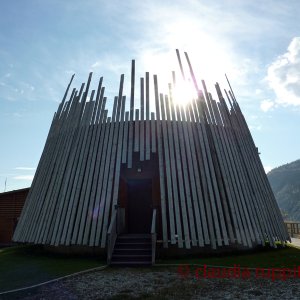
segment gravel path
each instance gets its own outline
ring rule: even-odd
[[[81,275],[67,279],[25,292],[11,295],[0,298],[1,299],[23,299],[27,300],[32,299],[81,299],[155,299],[265,299],[299,299],[300,291],[300,278],[288,279],[286,281],[256,278],[254,273],[247,279],[231,279],[201,278],[197,279],[192,272],[189,276],[184,277],[178,272],[176,267],[154,267],[152,268],[139,269],[131,268],[107,268],[103,270]]]

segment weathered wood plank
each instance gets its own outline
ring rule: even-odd
[[[157,152],[156,141],[157,134],[156,133],[156,126],[155,113],[152,112],[151,115],[151,139],[152,153],[156,153]]]
[[[127,166],[128,168],[132,168],[132,164],[133,148],[133,134],[134,128],[133,129],[134,110],[134,101],[135,81],[135,62],[133,59],[132,63],[131,74],[131,86],[130,105],[130,113],[129,132],[128,151],[127,156],[128,154],[127,162]]]
[[[134,132],[135,130],[134,147],[134,152],[139,152],[139,145],[140,140],[139,138],[140,132],[139,128],[140,129],[139,113],[139,109],[136,109],[135,112],[135,128]]]
[[[146,142],[145,146],[146,150],[146,160],[150,160],[150,102],[149,83],[149,72],[146,72]]]
[[[158,85],[157,81],[157,77],[158,76],[154,75],[154,89],[155,95],[156,117],[157,134],[158,152],[159,165],[160,181],[160,188],[161,206],[162,224],[163,240],[163,244],[166,249],[168,246],[168,237],[167,232],[168,234],[167,222],[166,207],[165,184],[164,180],[165,176],[164,170],[163,149],[162,141],[161,124],[160,117],[159,104]],[[146,91],[147,89],[147,83],[146,85]],[[146,102],[147,104],[147,99]],[[148,115],[147,118],[149,117]],[[147,160],[147,155],[146,158]]]
[[[129,112],[126,112],[125,115],[124,131],[123,146],[122,159],[122,163],[126,163],[127,162],[128,144],[128,136],[129,120]]]
[[[167,98],[165,98],[165,105],[166,115],[167,123],[166,121],[167,129],[167,134],[169,146],[170,155],[171,173],[171,177],[173,193],[173,197],[172,201],[174,202],[174,209],[173,206],[168,209],[171,210],[169,209],[176,211],[174,212],[176,223],[176,233],[178,241],[178,244],[180,244],[180,247],[183,247],[182,236],[182,232],[180,216],[179,203],[178,197],[177,180],[177,176],[175,156],[174,143],[172,128],[171,114],[170,110],[170,106]],[[176,244],[176,237],[171,235],[171,242],[172,244]],[[173,224],[174,227],[174,220],[170,221],[170,228]]]
[[[55,208],[57,202],[57,198],[55,196],[55,190],[61,185],[61,181],[58,183],[58,179],[60,176],[60,172],[65,170],[65,166],[67,165],[69,157],[67,154],[69,154],[68,142],[70,139],[67,134],[65,139],[63,140],[63,144],[61,149],[65,149],[65,151],[59,151],[58,156],[56,159],[56,165],[53,171],[52,178],[50,182],[47,187],[48,188],[45,201],[46,205],[42,206],[42,210],[40,213],[41,217],[40,218],[40,224],[37,228],[36,234],[35,238],[37,242],[41,243],[45,243],[47,238],[47,233],[50,228],[50,224],[51,219],[48,217],[52,216],[52,213]],[[83,95],[82,104],[85,103],[88,91],[89,84],[91,79],[91,75],[90,73],[88,84],[85,91]],[[81,109],[81,113],[84,111]],[[91,110],[87,109],[88,112]],[[87,116],[88,113],[84,114]]]
[[[115,174],[114,179],[113,198],[112,207],[116,207],[114,206],[118,204],[118,202],[120,179],[121,163],[122,149],[123,145],[122,144],[123,136],[124,122],[125,110],[126,98],[124,95],[122,98],[122,108],[120,122],[120,131],[118,141],[117,157],[116,162]]]
[[[208,233],[206,223],[206,218],[204,208],[200,218],[201,203],[199,208],[198,198],[202,199],[202,195],[198,194],[200,182],[199,174],[197,168],[197,160],[195,151],[194,138],[192,133],[191,122],[189,112],[189,105],[188,105],[185,112],[183,121],[185,122],[184,127],[184,133],[186,148],[186,152],[190,177],[191,188],[192,194],[192,201],[193,207],[195,214],[195,220],[197,231],[197,237],[199,246],[202,247],[204,246],[204,232],[206,227],[206,239],[208,239]],[[205,222],[204,229],[201,221],[201,216]]]
[[[141,78],[140,81],[140,93],[141,91],[140,100],[140,113],[141,117],[140,118],[141,122],[140,129],[140,161],[144,161],[145,157],[145,134],[144,109],[144,78]]]
[[[166,181],[167,193],[167,201],[169,209],[169,219],[170,227],[171,243],[175,244],[175,231],[174,216],[173,199],[177,196],[173,196],[172,185],[171,171],[170,162],[169,150],[168,135],[166,124],[165,111],[164,103],[163,94],[160,94],[160,99],[161,113],[162,135],[162,142],[163,142],[162,146],[164,154],[165,160]]]
[[[204,168],[205,180],[203,176],[202,178],[207,184],[203,185],[205,194],[204,198],[206,202],[206,206],[208,218],[209,223],[213,222],[214,226],[209,225],[209,230],[212,249],[216,249],[216,240],[219,246],[222,245],[220,233],[220,227],[218,218],[216,210],[216,201],[213,190],[212,183],[212,177],[215,173],[212,173],[212,162],[210,149],[208,143],[206,132],[205,121],[206,116],[201,114],[204,114],[204,109],[200,99],[194,103],[197,105],[197,110],[195,110],[199,112],[198,120],[201,120],[197,124],[198,141],[201,151],[203,160],[199,161],[203,163],[202,170]],[[212,221],[210,219],[212,217]]]
[[[78,231],[77,244],[83,244],[84,232],[86,225],[90,221],[92,212],[88,208],[92,205],[89,203],[95,200],[90,198],[91,191],[91,187],[94,181],[94,176],[98,144],[97,129],[100,127],[96,124],[98,123],[94,124],[98,118],[97,117],[100,113],[100,118],[102,118],[104,113],[104,107],[102,104],[103,95],[101,90],[101,95],[99,92],[99,87],[96,99],[96,105],[97,109],[89,129],[92,135],[91,140],[91,144],[89,148],[90,149],[87,160],[89,165],[84,177],[83,189],[80,196],[83,200],[83,207],[80,215],[80,208],[79,211],[79,218],[80,218]],[[87,238],[86,236],[85,242],[87,242]]]
[[[88,149],[87,148],[89,136],[88,134],[91,110],[88,108],[91,108],[90,103],[87,103],[87,110],[86,109],[87,114],[86,118],[82,127],[83,129],[81,142],[82,144],[75,176],[73,188],[71,195],[72,198],[74,198],[74,204],[72,208],[70,217],[69,222],[69,226],[65,242],[68,246],[70,243],[75,244],[76,240],[73,234],[73,228],[78,226],[77,220],[76,218],[78,210],[78,207],[81,207],[80,190],[81,192],[83,178],[86,166],[86,161],[85,157],[87,153]]]
[[[205,182],[202,177],[204,176],[200,177],[201,171],[203,170],[201,161],[202,158],[200,152],[202,151],[197,147],[198,137],[195,133],[197,119],[196,121],[196,114],[194,111],[193,102],[192,104],[188,106],[189,114],[187,114],[187,119],[189,127],[190,134],[191,144],[192,149],[194,149],[192,153],[193,157],[193,164],[195,176],[196,185],[197,193],[197,198],[199,203],[200,215],[200,219],[202,224],[204,239],[205,244],[209,244],[210,240],[208,227],[210,223],[212,226],[212,221],[208,222],[208,217],[206,217],[205,205],[203,189],[202,190],[201,183],[205,186]],[[211,215],[209,219],[211,220]]]
[[[188,168],[190,161],[190,156],[189,159],[189,163],[187,160],[186,146],[185,143],[187,142],[186,137],[186,133],[184,132],[185,122],[185,117],[184,112],[178,104],[176,108],[177,116],[177,120],[181,120],[178,122],[179,144],[181,156],[182,169],[183,175],[183,181],[185,189],[185,196],[184,201],[186,202],[187,210],[188,215],[186,220],[183,216],[183,222],[184,228],[186,227],[190,229],[190,236],[193,246],[197,245],[196,239],[195,223],[192,203],[191,190],[189,178],[191,180],[193,179],[188,177]],[[189,246],[190,241],[185,241],[187,249]],[[181,119],[179,118],[181,114]],[[187,224],[184,223],[187,222]]]
[[[99,221],[98,224],[96,233],[96,237],[99,237],[99,243],[96,239],[96,245],[100,244],[100,233],[101,235],[101,247],[104,248],[106,244],[107,233],[109,216],[112,209],[112,191],[117,159],[117,152],[119,136],[120,122],[120,115],[122,103],[123,89],[124,75],[121,75],[121,78],[119,91],[119,95],[117,99],[117,104],[118,108],[117,113],[115,120],[116,124],[115,123],[113,134],[112,132],[113,138],[113,143],[111,149],[112,153],[111,154],[111,159],[109,165],[109,172],[107,177],[108,181],[106,186],[108,190],[104,189],[103,193],[106,199],[105,207],[104,216],[102,224],[102,229]]]
[[[108,122],[109,130],[107,127],[105,137],[103,153],[102,152],[100,172],[98,179],[98,184],[95,199],[96,197],[95,210],[95,215],[92,221],[91,233],[90,237],[89,246],[98,246],[100,241],[101,237],[98,229],[98,235],[96,235],[96,231],[99,226],[101,227],[105,208],[107,183],[110,159],[112,151],[112,140],[114,129],[114,122],[112,121],[115,117],[113,115],[112,119],[108,118],[109,124]]]
[[[92,164],[94,166],[94,170],[91,170],[92,181],[90,180],[85,197],[85,201],[88,201],[88,209],[85,223],[83,239],[83,245],[87,245],[88,243],[92,220],[93,220],[96,211],[95,198],[95,194],[96,190],[94,187],[98,179],[99,171],[99,167],[101,160],[103,147],[103,143],[105,134],[107,116],[107,112],[105,109],[106,98],[104,98],[99,121],[97,125],[95,140],[95,153],[93,153]]]
[[[132,168],[132,164],[133,148],[133,127],[134,125],[132,120],[129,120],[129,130],[128,145],[128,149],[127,156],[128,154],[127,161],[127,166],[128,168]]]
[[[180,142],[180,133],[179,124],[181,120],[179,115],[175,113],[179,111],[178,110],[173,100],[172,92],[173,91],[169,90],[171,103],[172,121],[174,138],[175,154],[177,173],[178,178],[179,194],[180,203],[184,235],[184,240],[186,248],[190,248],[190,235],[188,225],[187,215],[186,200],[184,187],[183,182],[184,182],[183,177],[183,169],[180,148],[179,144]],[[178,232],[178,242],[180,248],[181,241]],[[176,205],[176,201],[175,204]]]

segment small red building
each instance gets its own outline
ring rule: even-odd
[[[23,188],[25,189],[14,190],[8,192],[0,193],[0,245],[7,245],[12,243],[12,237],[15,229],[23,207],[30,188]]]

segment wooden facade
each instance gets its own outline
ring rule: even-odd
[[[235,244],[250,248],[258,244],[264,245],[266,241],[276,248],[276,241],[286,242],[289,237],[248,127],[232,89],[222,91],[218,84],[214,85],[219,100],[215,100],[202,80],[202,90],[196,80],[188,57],[185,53],[189,74],[184,74],[179,52],[177,51],[183,81],[189,76],[193,82],[197,97],[190,99],[186,105],[180,105],[175,100],[175,89],[180,80],[173,74],[173,82],[169,84],[169,94],[160,94],[157,75],[153,76],[154,91],[150,91],[150,76],[148,72],[140,80],[138,97],[136,96],[135,63],[132,64],[129,108],[127,112],[126,97],[123,93],[124,75],[121,75],[118,95],[114,97],[112,113],[106,109],[108,100],[104,95],[103,80],[101,76],[97,90],[89,91],[92,76],[90,72],[86,88],[84,83],[79,90],[73,89],[68,101],[67,97],[73,77],[54,117],[40,161],[21,218],[14,236],[14,241],[54,245],[85,245],[105,248],[107,244],[107,233],[114,214],[118,211],[122,231],[131,233],[150,232],[152,211],[157,211],[157,233],[165,248],[172,244],[181,248],[204,247],[209,245],[214,249]],[[151,98],[155,104],[155,112],[150,111]],[[139,108],[133,107],[138,98]]]
[[[295,238],[300,238],[300,222],[292,221],[285,221],[285,224],[288,232],[290,236],[290,237]]]
[[[17,225],[22,209],[29,191],[29,188],[22,189],[1,193],[0,194],[0,245],[8,245],[12,243],[12,239],[14,231]]]

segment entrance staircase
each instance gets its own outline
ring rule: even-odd
[[[117,236],[114,248],[112,254],[110,265],[115,266],[150,266],[152,263],[152,251],[151,234],[121,234]]]

